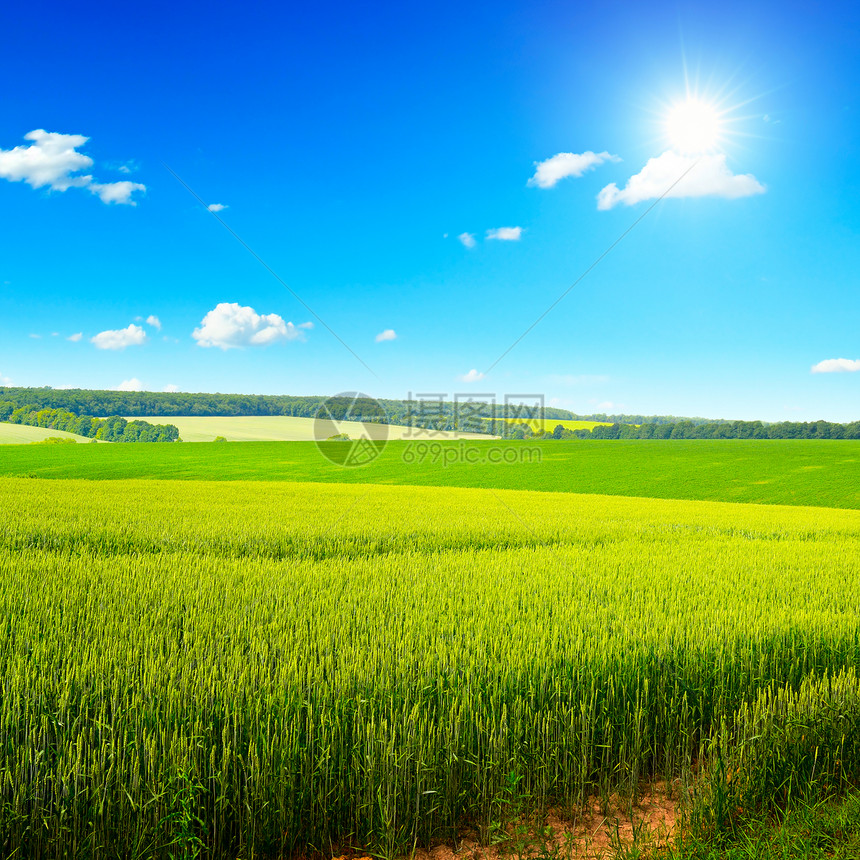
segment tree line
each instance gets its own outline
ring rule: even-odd
[[[767,424],[760,421],[717,421],[695,424],[689,419],[666,424],[644,423],[639,426],[618,423],[597,426],[590,430],[582,429],[571,431],[559,425],[543,436],[558,439],[837,439],[860,439],[860,421],[843,424],[824,421],[804,422],[782,422]]]
[[[501,403],[444,400],[444,396],[416,395],[415,399],[405,400],[340,397],[201,393],[132,392],[41,388],[3,388],[2,397],[13,410],[24,408],[27,414],[52,411],[70,413],[84,430],[93,428],[85,422],[108,419],[114,422],[106,432],[129,437],[123,441],[152,441],[147,426],[168,427],[164,441],[178,439],[178,430],[172,425],[155,425],[129,420],[130,431],[117,416],[285,416],[314,418],[321,414],[337,421],[354,420],[439,430],[457,430],[498,435],[504,438],[605,439],[860,439],[860,422],[841,424],[823,421],[773,423],[665,416],[619,415],[578,415],[563,409],[547,407],[519,412],[521,418],[543,419],[549,429],[535,434],[526,424],[513,424],[500,419],[516,416]],[[590,430],[569,430],[560,425],[552,426],[552,420],[588,420],[613,422]],[[91,437],[92,432],[70,431]],[[72,425],[71,419],[61,419]]]
[[[168,417],[175,416],[286,416],[313,418],[322,413],[336,420],[360,420],[441,430],[467,430],[487,433],[485,419],[501,416],[505,408],[503,403],[453,401],[444,399],[445,395],[415,395],[414,399],[405,400],[341,397],[204,393],[130,392],[77,389],[56,389],[40,388],[2,388],[2,398],[13,403],[15,407],[27,406],[33,409],[62,409],[80,416],[106,417],[120,415],[131,417],[150,416]],[[509,413],[531,418],[570,419],[574,417],[570,411],[551,407],[544,409]]]
[[[128,421],[116,415],[101,419],[88,415],[81,415],[59,408],[39,408],[33,405],[27,405],[16,408],[14,402],[6,401],[0,403],[0,421],[68,432],[99,441],[127,443],[136,442],[179,442],[179,432],[177,427],[169,424],[157,425],[141,420]]]

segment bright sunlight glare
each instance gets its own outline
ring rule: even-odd
[[[721,130],[720,115],[712,105],[695,99],[690,99],[672,107],[666,119],[666,129],[669,140],[673,148],[683,153],[700,153],[714,148],[718,142]]]

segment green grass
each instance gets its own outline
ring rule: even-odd
[[[76,477],[99,479],[141,478],[172,479],[271,480],[476,487],[747,502],[849,508],[860,508],[860,441],[641,440],[637,441],[546,442],[489,442],[389,443],[380,458],[366,467],[346,469],[326,461],[312,443],[272,443],[73,446],[39,447],[5,447],[0,454],[0,475],[31,475],[49,478]],[[542,462],[506,464],[464,462],[467,452],[484,459],[492,452],[538,451]]]
[[[223,436],[228,441],[312,441],[319,436],[324,439],[342,432],[356,439],[367,430],[373,439],[421,438],[421,431],[407,426],[364,424],[353,422],[320,422],[318,427],[314,418],[278,416],[223,417],[218,416],[146,416],[141,419],[156,424],[170,423],[178,427],[183,442],[203,442],[212,441],[218,436]],[[438,433],[438,438],[451,439],[462,438],[475,439],[494,438],[479,434],[460,434],[445,431]]]
[[[64,431],[0,422],[0,445],[9,444],[27,444],[33,442],[38,442],[50,437],[58,437],[70,439],[80,443],[91,443],[91,439]]]
[[[674,846],[647,855],[656,860],[753,860],[856,860],[860,855],[860,793],[851,790],[844,798],[836,797],[810,803],[799,802],[781,813],[748,819],[736,834],[721,840],[688,834]],[[629,857],[637,856],[631,850]]]
[[[364,846],[387,858],[452,836],[468,822],[487,835],[506,816],[512,794],[537,811],[552,803],[572,809],[591,793],[635,792],[641,778],[684,776],[723,724],[731,729],[774,683],[796,689],[803,679],[860,663],[860,511],[471,489],[273,482],[39,480],[0,478],[0,678],[0,833],[5,857],[278,857],[310,847]],[[140,446],[148,450],[242,452],[247,446]]]

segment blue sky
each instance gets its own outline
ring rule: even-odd
[[[444,3],[404,4],[146,4],[146,8],[19,4],[2,12],[0,67],[5,83],[0,109],[0,384],[311,394],[357,389],[388,398],[417,393],[544,393],[548,401],[581,413],[614,411],[789,420],[860,419],[860,150],[860,9],[848,3]],[[722,134],[703,152],[681,152],[665,121],[688,92],[720,113]],[[495,361],[594,261],[655,203],[623,240],[500,362]],[[277,273],[289,290],[219,223],[219,217]],[[167,166],[206,203],[225,206],[215,217],[168,171]],[[691,164],[691,173],[663,200],[658,196]]]

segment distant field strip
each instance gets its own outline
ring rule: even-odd
[[[321,422],[320,427],[315,427],[315,419],[285,416],[229,417],[210,416],[152,416],[141,419],[153,423],[171,423],[179,429],[181,439],[186,442],[210,442],[220,435],[229,441],[312,441],[318,436],[324,438],[345,432],[352,438],[359,438],[363,432],[375,439],[428,438],[426,431],[399,425],[362,424],[355,422]],[[434,431],[434,438],[447,439],[483,439],[494,438],[483,434]]]
[[[286,856],[313,846],[369,846],[380,856],[403,856],[472,824],[489,829],[513,788],[531,807],[574,806],[590,794],[632,789],[640,777],[686,775],[710,733],[771,681],[781,684],[860,663],[860,512],[465,489],[240,482],[0,480],[0,678],[0,812],[5,856],[179,857],[225,858]]]
[[[611,422],[604,422],[580,420],[556,419],[549,418],[539,419],[513,418],[501,419],[512,424],[527,424],[533,431],[544,430],[551,432],[559,424],[565,428],[571,430],[581,430],[579,429],[591,430],[597,426],[611,426]]]
[[[468,442],[389,442],[378,461],[359,468],[340,468],[324,458],[312,442],[209,444],[49,446],[5,446],[0,453],[0,474],[61,478],[119,479],[123,478],[257,480],[479,487],[650,497],[818,506],[840,508],[860,508],[860,441],[762,440],[507,442],[489,440]],[[532,462],[486,463],[488,451],[513,453],[525,450],[535,453]]]
[[[7,444],[26,444],[43,440],[49,437],[60,437],[70,439],[82,443],[89,443],[93,440],[82,436],[58,430],[40,428],[38,427],[0,422],[0,445]]]

